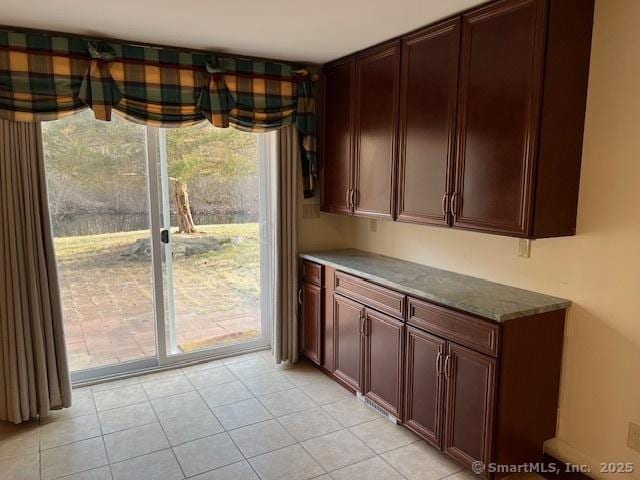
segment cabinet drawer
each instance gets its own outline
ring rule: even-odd
[[[310,261],[304,260],[302,262],[302,280],[322,287],[322,265]]]
[[[499,336],[499,326],[483,320],[415,299],[410,298],[408,320],[409,324],[473,349],[497,357]]]
[[[351,298],[368,306],[403,320],[404,316],[406,297],[396,292],[341,272],[336,272],[335,277],[335,291],[347,297]]]

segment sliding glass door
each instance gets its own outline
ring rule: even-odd
[[[90,113],[85,113],[44,125],[43,133],[50,204],[63,300],[67,345],[73,379],[84,380],[203,357],[224,355],[268,345],[271,305],[269,292],[272,265],[270,191],[271,180],[268,158],[270,135],[258,135],[204,125],[181,129],[161,129],[139,126],[116,117],[111,123],[95,121]]]
[[[268,194],[270,177],[263,143],[268,142],[267,136],[201,125],[179,129],[157,129],[148,131],[149,150],[159,146],[149,158],[158,168],[160,188],[158,201],[161,259],[164,263],[162,284],[165,301],[164,326],[158,333],[161,361],[168,362],[200,357],[215,351],[222,354],[269,343],[269,328],[270,296],[263,294],[263,278],[267,278],[271,268],[268,240],[270,227]]]

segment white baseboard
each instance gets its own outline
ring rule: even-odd
[[[610,480],[614,479],[621,480],[633,480],[639,478],[635,475],[626,473],[601,473],[601,464],[607,462],[601,462],[588,456],[570,445],[557,438],[553,438],[544,442],[544,452],[563,462],[575,465],[587,465],[591,472],[587,474],[592,478],[598,480]],[[640,469],[640,466],[635,467]]]

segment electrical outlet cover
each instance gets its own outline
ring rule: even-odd
[[[522,238],[520,240],[519,238],[518,252],[518,256],[526,258],[529,258],[531,254],[531,240]]]

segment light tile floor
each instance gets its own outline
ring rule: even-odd
[[[187,478],[201,480],[417,480],[471,480],[475,478],[403,427],[394,425],[358,401],[355,397],[307,363],[290,366],[274,366],[269,352],[261,352],[74,390],[74,406],[41,421],[17,426],[0,424],[0,475],[3,480],[179,480]]]

